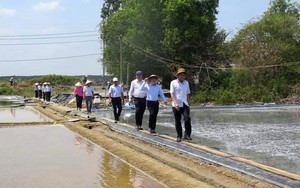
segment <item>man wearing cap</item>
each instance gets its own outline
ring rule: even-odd
[[[137,71],[136,74],[136,79],[131,82],[131,84],[129,92],[129,103],[133,102],[132,101],[132,97],[134,99],[135,107],[135,114],[136,126],[136,130],[143,130],[142,125],[143,116],[145,111],[146,105],[146,91],[142,91],[141,89],[141,85],[145,82],[144,81],[142,78],[142,71]]]
[[[177,142],[181,142],[182,136],[181,116],[183,115],[184,119],[184,122],[185,130],[183,139],[192,140],[190,136],[191,136],[191,128],[190,107],[190,90],[189,83],[185,80],[186,78],[186,74],[185,69],[181,68],[179,68],[177,74],[177,79],[173,80],[170,84],[170,90],[172,101],[172,108],[175,119],[175,123],[177,134]]]
[[[94,89],[92,85],[92,81],[88,80],[87,80],[83,89],[83,97],[85,98],[86,104],[87,113],[91,113],[92,106],[94,94]]]
[[[145,84],[144,82],[141,86],[141,90],[143,91],[147,91],[147,98],[146,96],[147,103],[147,107],[150,113],[149,118],[149,132],[152,133],[156,133],[155,128],[156,128],[157,116],[157,115],[159,111],[159,101],[158,103],[159,95],[163,100],[165,105],[166,103],[166,99],[163,93],[162,89],[158,84],[158,76],[154,75],[149,76],[151,77],[145,79]]]
[[[113,84],[110,86],[109,91],[109,100],[112,105],[113,105],[113,109],[115,121],[116,124],[118,120],[119,122],[119,118],[121,114],[122,108],[122,102],[124,103],[123,89],[122,88],[118,83],[118,79],[116,77],[114,78],[113,79]]]

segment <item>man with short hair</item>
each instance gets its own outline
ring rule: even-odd
[[[136,126],[136,130],[143,130],[142,125],[143,116],[146,108],[146,91],[142,91],[141,89],[141,85],[145,82],[144,81],[142,78],[142,71],[136,71],[136,79],[131,82],[131,84],[129,92],[129,103],[132,103],[132,98],[134,99],[135,107],[135,114]]]
[[[177,142],[181,142],[182,136],[181,116],[183,115],[184,119],[184,122],[185,130],[183,139],[190,140],[192,140],[190,136],[191,136],[191,128],[190,107],[190,90],[189,83],[185,80],[186,78],[186,73],[185,69],[181,68],[179,68],[177,74],[177,79],[173,80],[170,85],[170,90],[172,101],[172,108],[175,119],[175,123],[177,134]]]
[[[109,91],[109,101],[113,106],[113,110],[115,121],[116,124],[117,122],[118,120],[119,122],[119,118],[121,114],[122,108],[122,102],[124,105],[124,98],[122,86],[121,87],[118,83],[118,79],[116,77],[114,78],[113,79],[113,84],[110,86]]]

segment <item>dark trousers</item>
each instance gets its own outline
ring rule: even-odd
[[[115,97],[117,98],[112,98],[113,111],[115,120],[118,121],[119,121],[119,118],[121,114],[122,109],[122,105],[121,98],[119,97]]]
[[[82,108],[82,104],[83,96],[80,96],[76,95],[76,104],[77,108],[81,109]]]
[[[85,99],[87,112],[91,112],[93,100],[93,97],[91,96],[86,96]]]
[[[38,90],[33,91],[35,92],[35,98],[38,98]]]
[[[42,97],[42,90],[38,90],[38,98],[41,99]]]
[[[147,107],[149,111],[150,115],[149,116],[149,127],[151,130],[155,130],[156,126],[157,119],[157,115],[159,111],[159,102],[157,101],[147,101]]]
[[[42,92],[44,102],[46,99],[46,92]]]
[[[47,102],[50,102],[51,94],[51,92],[45,92],[45,98]]]
[[[142,124],[143,117],[146,107],[146,98],[134,98],[135,106],[135,116],[136,124],[137,126],[141,126]]]
[[[181,110],[177,111],[174,106],[172,109],[175,117],[175,124],[177,133],[177,137],[183,138],[181,137],[183,136],[182,134],[181,117],[183,114],[184,120],[185,132],[185,136],[191,137],[191,125],[190,110],[189,106],[185,105],[179,109]]]

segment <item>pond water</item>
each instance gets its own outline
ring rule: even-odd
[[[39,112],[30,107],[20,107],[16,108],[0,108],[0,123],[12,123],[12,122],[16,123],[37,122],[44,122],[51,121],[51,120]]]
[[[280,106],[276,107],[263,107],[241,108],[214,108],[192,109],[191,114],[193,130],[192,136],[193,142],[232,154],[237,155],[260,162],[264,164],[296,173],[300,174],[300,106]],[[157,131],[162,134],[170,135],[176,138],[175,124],[173,115],[170,109],[161,109],[158,116]],[[132,125],[135,125],[134,115],[134,111],[122,111],[122,121]],[[97,117],[105,117],[112,118],[112,112],[94,112]],[[148,128],[148,111],[146,111],[143,122],[143,127]]]
[[[39,126],[11,128],[0,128],[0,187],[21,187],[25,188],[40,187],[48,188],[52,187],[69,188],[95,188],[101,187],[105,188],[118,187],[126,188],[137,187],[145,187],[158,188],[163,186],[140,171],[125,163],[118,158],[106,152],[99,147],[80,136],[70,131],[66,127],[58,126]]]

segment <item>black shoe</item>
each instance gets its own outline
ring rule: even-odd
[[[117,120],[115,120],[114,123],[117,123]]]
[[[181,142],[181,138],[179,137],[177,137],[176,142]]]
[[[140,130],[139,127],[139,126],[137,126],[135,127],[138,132]]]
[[[144,129],[140,126],[138,126],[139,131],[140,130],[142,130]]]
[[[156,132],[156,131],[149,128],[148,130],[151,134],[155,134]]]
[[[188,136],[186,136],[182,138],[185,140],[192,140],[192,138]]]

